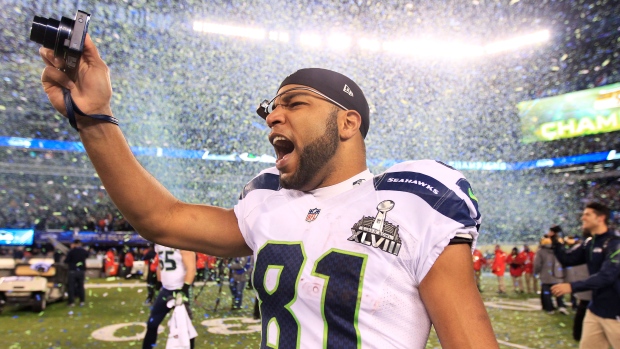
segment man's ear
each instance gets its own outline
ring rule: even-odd
[[[361,116],[357,111],[353,110],[342,111],[343,114],[341,118],[341,122],[340,137],[343,139],[349,139],[357,135],[361,135],[360,130],[362,120]]]

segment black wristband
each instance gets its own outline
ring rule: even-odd
[[[73,128],[77,131],[79,131],[75,117],[75,113],[76,113],[82,116],[86,116],[91,118],[112,123],[116,125],[119,125],[118,119],[112,116],[101,114],[92,114],[88,115],[82,112],[77,105],[73,102],[69,90],[63,87],[63,94],[64,98],[67,117],[72,128]]]
[[[189,299],[189,292],[190,284],[184,283],[184,284],[181,290]]]

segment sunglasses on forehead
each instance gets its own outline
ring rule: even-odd
[[[337,102],[331,98],[320,92],[315,89],[308,87],[295,87],[281,93],[277,95],[271,100],[266,100],[262,101],[256,111],[259,116],[264,119],[278,106],[275,104],[275,100],[279,97],[292,91],[303,90],[312,92],[318,95],[323,99],[329,102],[346,111],[347,109],[341,104]]]

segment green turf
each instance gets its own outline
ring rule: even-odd
[[[54,348],[141,348],[141,339],[112,342],[95,339],[92,335],[94,331],[110,325],[135,322],[144,323],[148,316],[148,307],[142,305],[146,294],[146,288],[136,285],[137,280],[115,280],[93,279],[88,282],[98,288],[87,289],[87,303],[85,307],[69,307],[64,303],[51,303],[43,313],[33,313],[28,307],[7,307],[0,316],[0,348],[23,349]],[[213,285],[205,288],[194,304],[194,325],[199,333],[196,348],[258,348],[261,334],[252,330],[253,323],[243,323],[233,318],[243,317],[251,319],[252,315],[251,291],[246,290],[243,310],[230,312],[231,301],[228,287],[224,286],[221,296],[221,302],[217,311],[213,311],[219,288]],[[578,348],[577,344],[572,339],[572,315],[547,315],[540,310],[528,311],[487,308],[498,340],[530,348]],[[530,305],[539,306],[538,295],[515,295],[508,284],[508,294],[499,296],[496,292],[495,277],[486,274],[483,278],[483,299],[487,302],[507,301],[526,304],[531,297]],[[247,333],[225,335],[208,332],[201,322],[219,318],[230,318],[224,321],[228,330]],[[114,337],[138,337],[144,330],[143,326],[132,325],[116,329]],[[427,348],[441,348],[437,338],[432,331]],[[165,348],[166,333],[159,335],[159,348]],[[499,346],[503,348],[511,348],[507,345]],[[200,290],[196,287],[194,295]],[[211,325],[212,331],[217,326]]]

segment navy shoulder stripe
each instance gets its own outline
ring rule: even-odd
[[[459,170],[457,170],[453,167],[444,163],[444,162],[438,160],[434,160],[438,163],[453,170],[457,171]]]
[[[263,189],[272,190],[276,191],[280,189],[279,175],[268,173],[263,173],[250,181],[244,188],[242,193],[239,198],[239,200],[245,198],[248,194],[250,192],[257,189]]]
[[[459,187],[471,200],[476,210],[476,215],[475,219],[478,220],[481,216],[478,205],[478,200],[474,193],[470,184],[466,179],[462,178],[456,183]]]
[[[408,192],[419,197],[429,204],[430,206],[441,214],[458,222],[468,227],[477,225],[476,221],[471,218],[469,209],[464,200],[459,197],[456,193],[437,180],[425,174],[414,172],[390,172],[374,178],[374,185],[376,190],[386,190]]]

